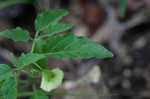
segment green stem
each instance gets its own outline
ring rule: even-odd
[[[19,69],[17,73],[16,78],[17,84],[16,82],[17,90],[18,88],[18,81],[20,80],[18,80],[21,73],[22,69]],[[17,97],[18,95],[18,89],[16,95],[17,93]]]
[[[102,94],[96,94],[86,93],[82,94],[72,93],[67,93],[53,92],[47,92],[44,94],[52,96],[92,96],[90,97],[95,96],[116,96],[119,94],[108,94],[110,95]],[[20,93],[19,96],[20,97],[31,96],[35,93],[31,92],[22,92],[24,93]]]
[[[35,93],[31,92],[22,92],[24,93],[19,93],[18,96],[21,97],[31,96]]]
[[[33,42],[32,47],[30,52],[33,53],[34,51],[36,42],[38,37],[39,31],[37,31],[33,40]],[[16,85],[18,88],[18,81],[20,74],[22,71],[22,69],[19,69],[16,76],[16,81],[17,81]],[[34,63],[36,67],[38,67],[41,71],[41,68],[38,64]],[[18,95],[18,90],[17,92],[17,97]]]
[[[34,53],[35,46],[36,42],[38,39],[38,37],[39,31],[37,31],[34,38],[32,46],[30,53]],[[43,69],[36,63],[33,63],[35,66],[41,70]]]
[[[37,31],[34,38],[31,50],[31,53],[35,52],[34,51],[35,46],[36,42],[39,32],[40,31]]]
[[[36,63],[33,63],[35,66],[41,70],[43,69],[40,67],[41,66]]]

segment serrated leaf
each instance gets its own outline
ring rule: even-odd
[[[49,99],[49,97],[43,92],[39,90],[35,90],[37,91],[34,91],[34,95],[30,98],[33,99]]]
[[[54,25],[51,25],[47,28],[45,29],[43,35],[42,34],[43,37],[50,36],[56,33],[63,32],[67,30],[72,28],[73,25],[71,24],[58,24]]]
[[[0,64],[0,81],[4,80],[10,77],[11,75],[11,73],[13,69],[8,66],[9,65],[4,64]]]
[[[18,60],[15,64],[16,67],[21,68],[22,68],[36,62],[41,59],[45,58],[45,56],[40,54],[37,54],[30,53],[26,54],[23,54],[20,56]]]
[[[66,10],[62,9],[57,9],[55,10],[49,10],[42,13],[37,16],[35,23],[36,31],[38,31],[38,32],[42,30],[44,30],[50,26],[50,25],[54,25],[57,24],[60,19],[62,19],[62,17],[67,15],[68,13]]]
[[[83,37],[78,37],[71,33],[67,34],[65,34],[57,36],[54,37],[47,40],[43,46],[43,50],[42,50],[45,55],[47,55],[51,57],[60,58],[62,59],[67,58],[74,58],[72,59],[80,57],[85,58],[92,58],[92,57],[104,59],[102,58],[108,58],[113,56],[113,54],[109,51],[103,47],[99,44],[87,38]]]
[[[16,77],[10,77],[9,79],[5,80],[1,88],[2,93],[4,97],[4,99],[17,99],[17,83],[16,85],[17,82],[15,78]]]
[[[64,76],[63,71],[59,70],[61,69],[56,68],[56,69],[51,70],[53,71],[45,70],[42,72],[42,77],[41,88],[45,91],[50,91],[59,87],[59,86],[62,82]]]
[[[42,52],[42,48],[45,43],[45,41],[41,39],[38,39],[35,44],[34,54],[35,53],[41,53]]]
[[[17,29],[12,29],[1,32],[0,31],[0,35],[1,35],[8,38],[13,40],[16,41],[24,41],[25,42],[29,40],[30,38],[29,32],[28,31],[23,29],[19,27],[15,28]]]

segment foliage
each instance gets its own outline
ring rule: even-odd
[[[52,70],[48,70],[48,57],[53,57],[62,59],[69,58],[75,59],[76,58],[80,57],[85,58],[89,58],[93,57],[102,59],[105,58],[110,58],[114,55],[112,53],[97,43],[87,38],[83,37],[79,37],[75,35],[72,33],[58,34],[58,32],[63,32],[71,28],[73,26],[70,24],[60,24],[59,21],[69,13],[66,10],[62,9],[55,9],[57,10],[52,10],[46,11],[38,15],[35,21],[35,25],[36,29],[35,37],[32,39],[31,38],[28,31],[19,27],[1,32],[0,33],[3,36],[13,40],[17,42],[26,42],[30,40],[33,40],[33,41],[30,52],[26,54],[22,53],[20,57],[17,60],[11,53],[11,56],[12,62],[15,67],[16,68],[12,68],[6,65],[2,64],[0,64],[0,97],[6,99],[17,99],[18,96],[21,97],[20,93],[21,94],[18,87],[19,79],[19,77],[22,72],[25,72],[30,76],[28,77],[38,77],[39,72],[40,73],[42,74],[41,89],[44,91],[37,90],[35,85],[33,81],[33,91],[31,95],[31,99],[43,99],[48,99],[48,96],[43,91],[49,92],[57,88],[62,83],[63,77],[64,76],[63,71],[57,68]],[[26,72],[26,68],[31,72]],[[44,39],[45,37],[49,39]]]
[[[11,39],[15,41],[24,41],[25,42],[29,40],[30,38],[28,31],[23,29],[19,27],[18,27],[15,29],[8,30],[1,32],[0,31],[0,35],[4,36]]]

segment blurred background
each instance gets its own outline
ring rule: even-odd
[[[35,29],[34,28],[34,21],[37,14],[46,10],[60,8],[64,8],[69,11],[69,15],[63,18],[62,22],[72,24],[74,24],[73,30],[69,30],[77,35],[85,36],[98,42],[111,51],[116,55],[111,59],[103,59],[103,60],[91,58],[92,59],[80,59],[72,60],[68,59],[64,60],[54,59],[55,58],[49,59],[49,68],[54,68],[58,67],[62,69],[65,73],[65,78],[62,85],[55,91],[60,92],[80,94],[98,94],[102,96],[52,96],[51,99],[116,99],[150,99],[150,35],[150,0],[0,0],[0,31],[13,28],[19,26],[29,30],[31,36],[34,36]],[[10,57],[10,53],[13,53],[17,58],[23,52],[28,53],[31,42],[26,43],[18,42],[17,43],[3,37],[0,37],[0,64],[8,64],[12,66],[12,63]],[[29,78],[24,74],[22,74],[20,79],[28,80]],[[33,89],[28,86],[24,86],[24,91],[29,91]],[[124,8],[122,5],[122,1],[127,3],[123,3]],[[24,99],[29,99],[29,97],[25,97]]]

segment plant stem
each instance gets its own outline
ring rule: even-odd
[[[72,93],[67,93],[53,92],[45,92],[46,95],[49,95],[52,96],[50,95],[55,96],[92,96],[90,97],[95,96],[116,96],[119,94],[108,94],[110,95],[99,94],[85,93],[84,94]],[[19,95],[18,96],[20,97],[31,96],[35,93],[31,92],[22,92],[24,93],[19,93]]]
[[[30,53],[34,53],[35,45],[38,37],[39,31],[37,31],[34,38],[32,46]],[[36,63],[33,63],[35,66],[41,70],[43,69]]]
[[[20,80],[18,80],[21,73],[22,69],[19,69],[17,73],[16,78],[17,84],[16,82],[17,90],[18,88],[18,81]],[[16,95],[17,93],[17,97],[18,95],[18,89]]]
[[[35,66],[41,70],[43,69],[36,63],[33,63]]]
[[[32,96],[33,94],[33,92],[22,92],[24,93],[19,93],[18,95],[19,97]]]
[[[35,52],[34,51],[35,45],[39,32],[40,31],[37,31],[34,38],[31,50],[31,53]]]

